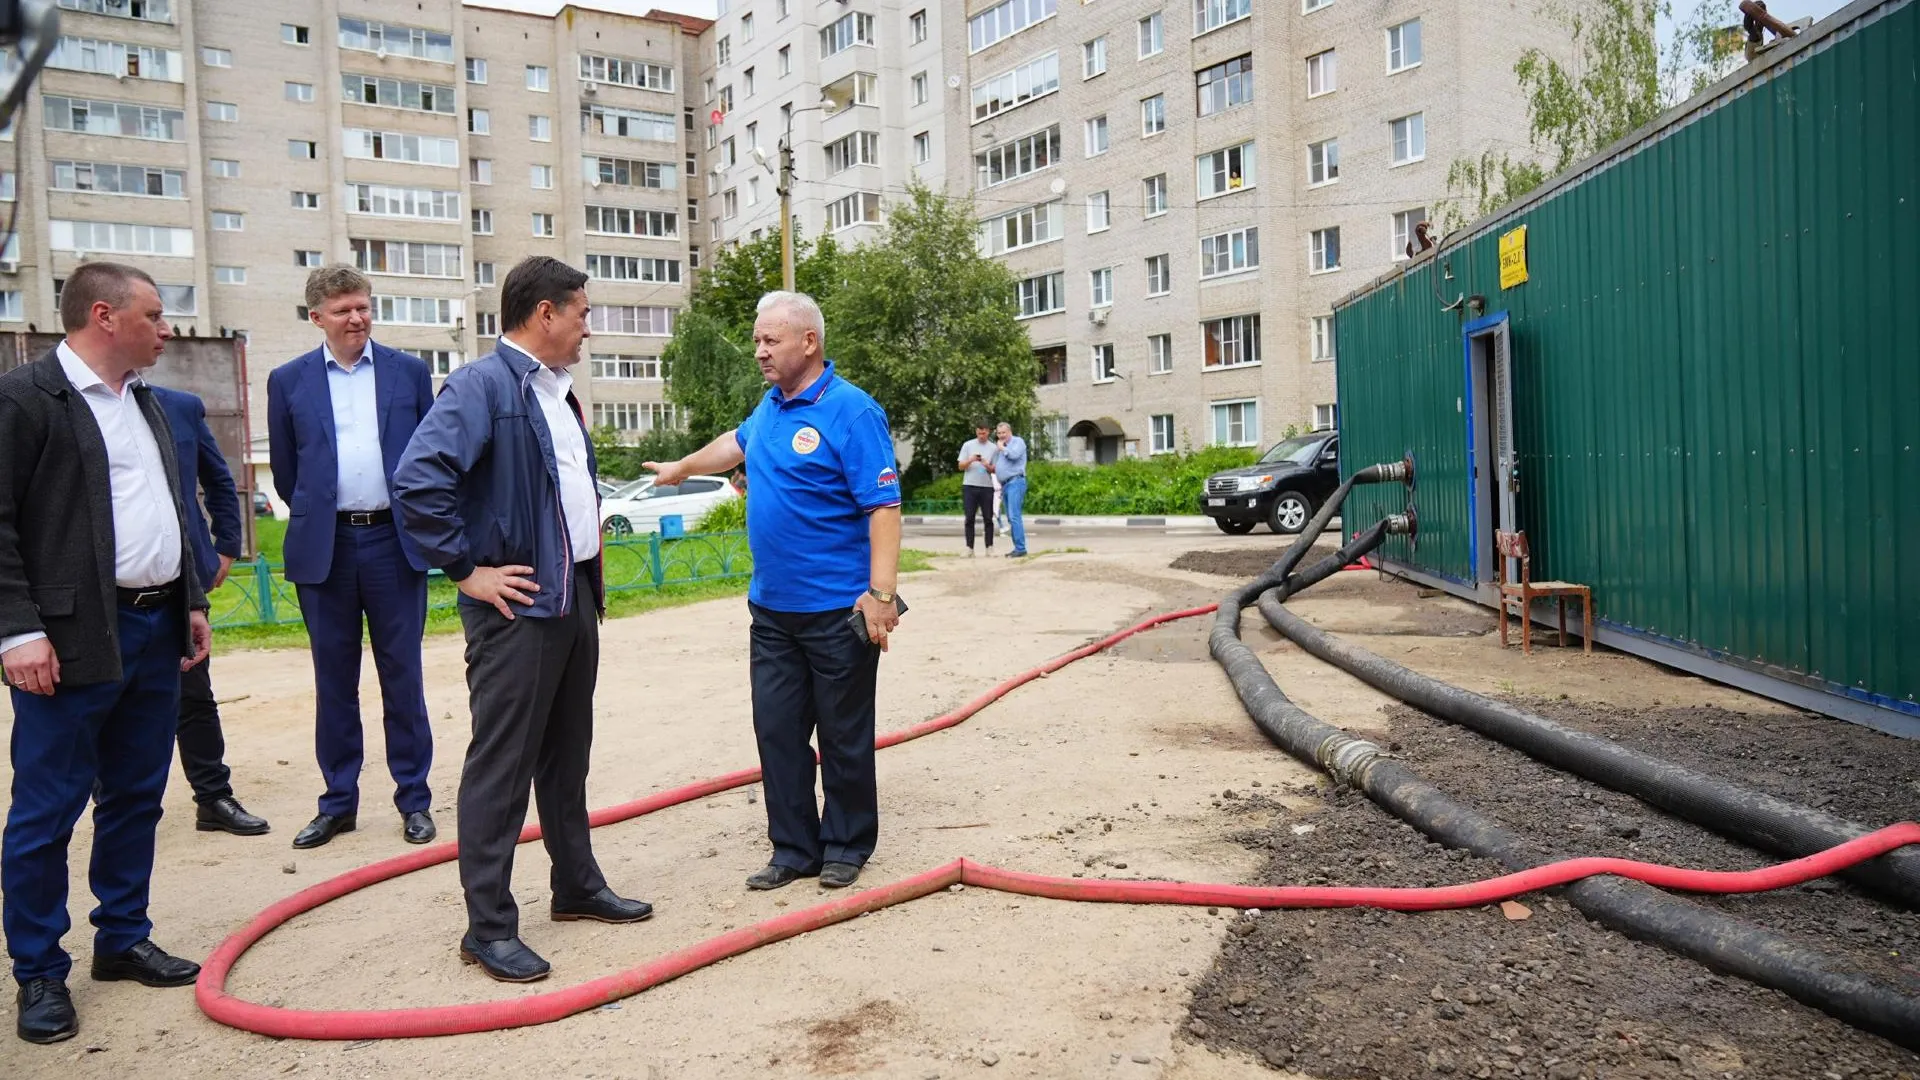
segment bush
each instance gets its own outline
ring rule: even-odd
[[[1029,484],[1024,509],[1027,514],[1068,515],[1137,514],[1166,515],[1199,513],[1205,477],[1218,471],[1250,464],[1258,457],[1256,449],[1213,447],[1204,450],[1121,461],[1110,465],[1094,466],[1035,461],[1028,468]],[[908,501],[959,501],[962,476],[951,474],[915,488]]]
[[[694,532],[735,532],[744,531],[746,526],[745,498],[741,497],[727,500],[716,505],[705,514],[694,527]]]

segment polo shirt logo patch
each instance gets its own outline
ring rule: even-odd
[[[898,479],[896,471],[891,467],[886,467],[881,470],[877,478],[877,485],[882,488],[897,485]]]
[[[792,438],[791,445],[794,452],[803,455],[811,454],[820,446],[820,436],[817,430],[809,426],[797,431]]]

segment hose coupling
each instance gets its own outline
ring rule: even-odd
[[[1406,512],[1387,515],[1384,520],[1386,533],[1396,535],[1415,535],[1417,531],[1417,515],[1410,507]]]
[[[1403,459],[1395,462],[1376,464],[1373,468],[1379,482],[1406,481],[1411,477],[1411,468],[1409,460]]]
[[[1349,787],[1358,787],[1363,773],[1373,761],[1383,756],[1379,747],[1370,742],[1343,735],[1337,735],[1327,739],[1320,748],[1318,756],[1323,767],[1340,783]]]

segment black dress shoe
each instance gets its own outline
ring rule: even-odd
[[[460,952],[463,962],[480,965],[487,975],[498,981],[518,983],[534,982],[547,977],[551,969],[550,964],[530,949],[517,937],[492,941],[479,941],[469,934],[462,937]]]
[[[437,828],[429,812],[424,810],[403,814],[403,837],[409,844],[427,844],[437,837]]]
[[[746,882],[748,888],[755,890],[771,890],[784,887],[798,878],[815,875],[803,873],[791,867],[778,864],[771,864],[750,876]]]
[[[842,888],[852,885],[860,875],[862,868],[854,864],[830,861],[825,863],[819,875],[820,885],[824,888]]]
[[[622,898],[604,886],[600,891],[587,898],[562,904],[556,900],[551,906],[550,917],[552,921],[570,921],[589,920],[615,924],[632,923],[648,919],[653,913],[652,906],[646,902]]]
[[[96,981],[133,980],[150,987],[177,987],[194,984],[200,971],[200,964],[170,955],[146,938],[124,952],[112,954],[96,954],[92,959],[91,976]]]
[[[220,831],[239,836],[261,835],[270,831],[269,823],[264,819],[250,813],[234,798],[229,795],[198,806],[196,818],[196,830],[208,832]]]
[[[43,978],[29,981],[21,986],[17,995],[18,1015],[16,1029],[19,1038],[30,1043],[49,1044],[72,1038],[78,1031],[77,1018],[66,983],[55,979]]]
[[[318,815],[295,836],[292,846],[297,849],[307,849],[324,845],[340,834],[355,831],[357,824],[356,814],[332,815],[323,813]]]

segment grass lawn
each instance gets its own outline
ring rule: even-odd
[[[607,597],[607,618],[635,615],[656,609],[745,594],[749,583],[747,576],[613,591]],[[273,625],[263,624],[215,627],[216,648],[224,650],[239,648],[306,648],[308,643],[305,626],[298,621]],[[437,576],[430,580],[426,634],[459,633],[460,621],[456,609],[434,605],[450,604],[458,593],[453,585]],[[216,623],[223,613],[249,607],[252,566],[237,562],[228,581],[210,597]],[[279,564],[286,524],[270,517],[256,518],[256,544],[269,563]],[[901,550],[900,572],[907,573],[930,569],[932,554],[914,549]],[[276,576],[276,599],[282,606],[282,618],[295,609],[292,587]],[[235,578],[246,578],[249,588],[242,588]]]

